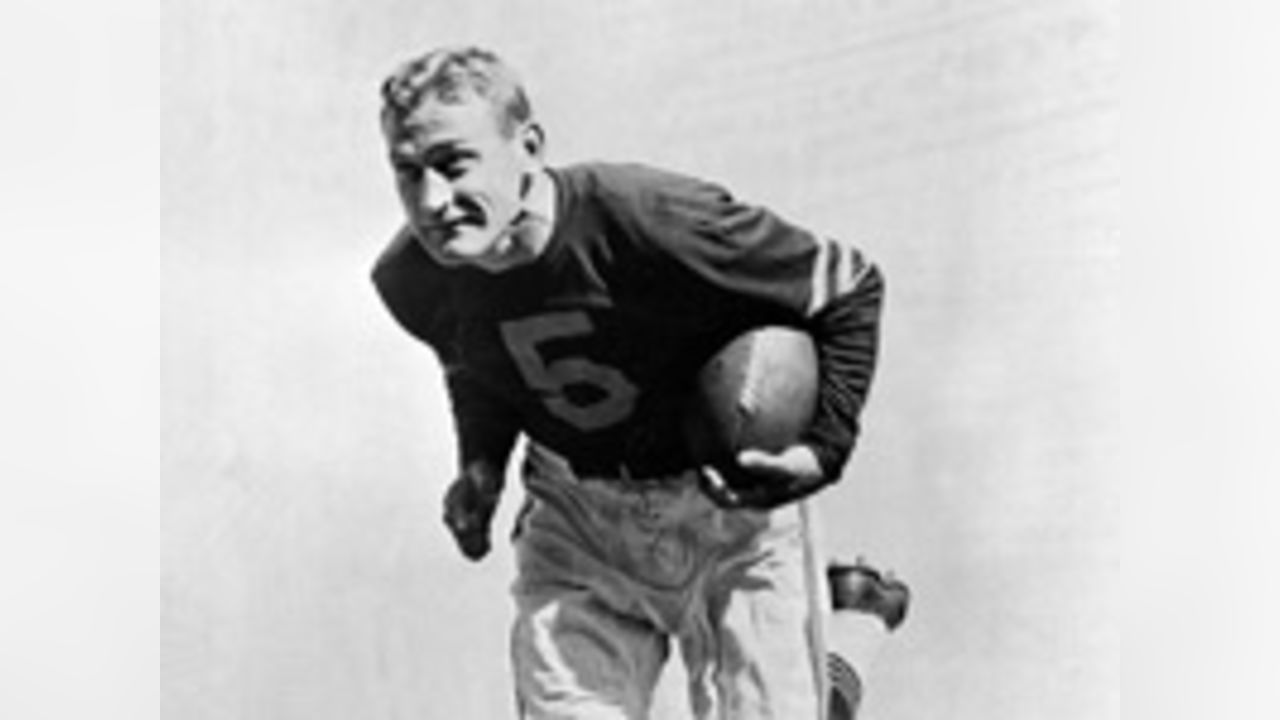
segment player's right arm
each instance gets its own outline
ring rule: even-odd
[[[465,556],[474,561],[484,557],[490,549],[489,530],[504,485],[506,465],[519,431],[506,405],[474,377],[460,359],[455,347],[456,318],[452,311],[445,271],[430,260],[407,230],[402,230],[379,258],[372,275],[378,293],[393,317],[407,332],[433,349],[443,368],[454,421],[458,455],[458,473],[445,492],[443,519]]]
[[[458,474],[445,493],[443,518],[463,554],[472,561],[482,559],[491,550],[490,529],[505,482],[506,465],[520,430],[511,419],[514,415],[489,390],[475,381],[463,366],[446,370],[446,380],[452,408],[458,445]]]

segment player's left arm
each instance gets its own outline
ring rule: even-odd
[[[743,302],[744,307],[768,308],[791,316],[810,331],[819,350],[819,403],[812,422],[798,443],[775,453],[747,448],[738,457],[739,465],[762,481],[747,490],[731,490],[711,476],[709,492],[721,505],[769,508],[801,499],[840,479],[860,432],[859,419],[869,393],[877,361],[884,288],[883,274],[855,244],[819,236],[789,223],[765,208],[736,201],[727,191],[713,184],[690,181],[668,185],[677,188],[661,204],[670,225],[688,229],[685,233],[667,233],[668,251],[704,280]]]
[[[873,264],[854,246],[834,240],[821,239],[825,252],[819,252],[816,273],[828,273],[826,281],[815,280],[813,301],[808,325],[818,347],[820,385],[817,411],[813,422],[800,440],[814,451],[823,475],[833,482],[838,480],[852,452],[860,432],[860,417],[868,399],[879,355],[880,327],[885,291],[884,277],[879,267]]]
[[[737,458],[739,466],[761,479],[761,483],[745,489],[730,489],[719,477],[708,477],[711,495],[723,504],[767,509],[802,499],[839,480],[860,433],[860,417],[867,400],[876,369],[885,284],[880,268],[865,261],[860,252],[852,246],[825,239],[817,241],[826,244],[815,265],[827,277],[814,279],[815,299],[807,324],[819,351],[819,396],[815,417],[798,443],[775,453],[757,449],[744,449]]]

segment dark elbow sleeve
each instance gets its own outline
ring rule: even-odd
[[[859,418],[868,398],[878,359],[880,327],[885,288],[884,277],[874,264],[863,275],[853,290],[834,299],[812,317],[812,329],[819,351],[820,381],[818,407],[814,420],[801,440],[814,449],[826,477],[832,481],[838,480],[851,454],[860,431]]]

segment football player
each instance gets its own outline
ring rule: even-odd
[[[382,84],[382,126],[406,223],[377,261],[373,276],[384,303],[402,327],[434,350],[444,370],[458,438],[458,473],[444,497],[444,519],[464,556],[477,561],[490,551],[490,526],[516,440],[527,439],[521,472],[529,499],[516,528],[516,612],[511,645],[519,712],[526,718],[644,718],[672,642],[677,642],[687,666],[691,707],[696,718],[818,718],[826,706],[814,689],[826,687],[805,631],[810,620],[798,502],[838,480],[855,443],[876,360],[883,287],[881,273],[858,248],[793,225],[767,209],[742,202],[716,184],[641,165],[593,163],[554,168],[544,163],[544,132],[515,73],[490,51],[448,47],[412,59]],[[820,396],[815,417],[798,442],[775,453],[746,448],[736,460],[754,481],[731,486],[693,461],[681,431],[683,404],[698,368],[716,349],[747,329],[773,324],[803,327],[819,347]]]

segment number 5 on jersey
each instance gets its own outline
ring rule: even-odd
[[[617,423],[629,417],[633,410],[638,396],[638,389],[618,369],[581,357],[563,357],[548,362],[538,347],[551,340],[589,336],[594,330],[590,317],[582,310],[543,314],[501,323],[501,335],[525,383],[539,395],[548,412],[578,429],[585,431],[595,431]],[[570,397],[569,388],[576,388],[580,391]]]

